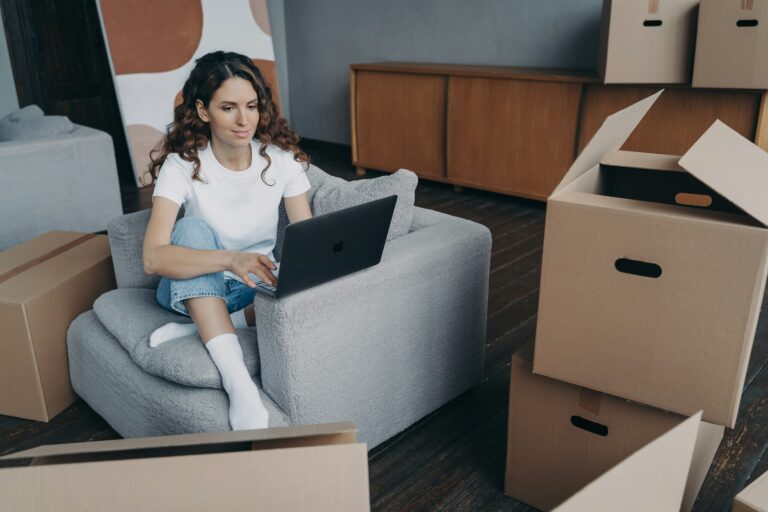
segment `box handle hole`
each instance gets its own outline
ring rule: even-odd
[[[643,25],[643,26],[648,27],[657,27],[662,25],[662,20],[644,20]]]
[[[756,19],[744,19],[742,20],[738,20],[736,24],[737,24],[737,27],[754,27],[758,26],[758,20]]]
[[[608,427],[604,425],[591,421],[579,416],[572,416],[571,421],[572,425],[576,427],[594,434],[599,435],[604,437],[608,435]]]
[[[642,261],[625,258],[618,258],[615,263],[615,267],[619,272],[637,275],[644,277],[657,278],[661,276],[662,270],[660,266],[656,264]]]
[[[712,197],[708,195],[702,194],[683,193],[679,193],[675,195],[675,200],[677,204],[689,206],[702,207],[707,207],[711,206],[712,202]]]

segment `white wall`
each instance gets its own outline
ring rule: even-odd
[[[2,14],[0,11],[0,118],[17,109],[19,105],[14,81],[8,52],[7,43],[3,26]]]
[[[303,137],[346,144],[350,144],[349,95],[348,76],[350,64],[394,60],[420,62],[596,69],[602,0],[288,0],[285,4],[285,15],[292,128]]]

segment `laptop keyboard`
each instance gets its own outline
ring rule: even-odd
[[[262,281],[258,280],[254,281],[257,287],[264,289],[273,293],[276,292],[276,287],[271,286]]]
[[[251,279],[253,280],[256,286],[267,291],[274,293],[276,292],[276,287],[270,285],[260,279],[254,274],[250,274]],[[279,272],[280,264],[279,262],[274,262],[277,268],[273,271],[273,275],[278,278]]]

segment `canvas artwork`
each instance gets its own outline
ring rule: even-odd
[[[233,51],[250,57],[271,85],[276,103],[280,104],[271,34],[266,0],[126,0],[99,0],[98,4],[104,33],[110,57],[117,94],[137,183],[148,167],[150,151],[158,144],[173,118],[173,108],[180,99],[181,89],[197,58],[209,52],[218,50]]]

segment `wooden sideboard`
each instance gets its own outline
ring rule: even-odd
[[[350,88],[353,162],[360,174],[370,169],[392,172],[400,168],[409,168],[422,178],[544,201],[607,116],[657,91],[658,85],[602,85],[595,73],[526,68],[402,63],[352,64],[350,71]],[[682,155],[717,118],[768,151],[768,94],[764,91],[747,90],[695,89],[685,86],[666,86],[666,90],[626,143],[623,149]]]

